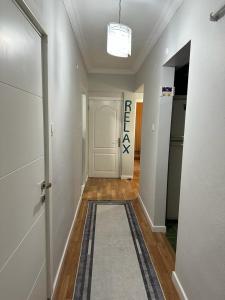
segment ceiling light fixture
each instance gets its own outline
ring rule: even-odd
[[[107,39],[107,51],[109,54],[114,56],[126,58],[131,55],[132,32],[132,31],[128,26],[121,24],[121,1],[123,0],[119,0],[119,23],[113,23],[108,24]]]

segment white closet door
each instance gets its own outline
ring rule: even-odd
[[[0,299],[8,300],[47,299],[46,290],[46,242],[45,205],[41,200],[41,183],[44,179],[44,144],[43,121],[42,78],[41,53],[41,38],[12,0],[0,0],[0,7],[0,246]]]

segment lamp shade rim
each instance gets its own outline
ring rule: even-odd
[[[107,52],[111,55],[119,57],[127,58],[131,53],[131,48],[132,30],[126,25],[119,23],[111,22],[108,24],[107,39]]]

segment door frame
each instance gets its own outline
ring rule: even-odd
[[[121,111],[121,116],[120,129],[119,127],[120,133],[120,147],[118,159],[119,169],[119,177],[117,178],[121,178],[122,172],[122,149],[121,144],[122,146],[123,132],[123,120],[124,108],[123,104],[124,98],[122,92],[120,97],[118,94],[114,97],[110,95],[111,96],[89,96],[88,99],[88,125],[89,127],[90,109],[90,101],[94,100],[95,101],[101,101],[105,100],[110,101],[120,101]],[[90,144],[89,140],[90,136],[90,132],[88,135],[88,158],[90,155]],[[89,175],[89,170],[90,172],[89,164],[89,160],[88,163],[88,177]],[[89,133],[89,130],[88,131]]]
[[[159,110],[158,119],[157,140],[156,145],[157,149],[155,159],[156,159],[155,170],[154,197],[155,212],[157,212],[157,220],[153,220],[155,224],[156,229],[161,232],[165,232],[166,230],[165,222],[166,218],[167,189],[168,177],[169,148],[170,143],[171,123],[172,111],[173,99],[173,95],[163,96],[160,92],[159,97]],[[176,51],[161,67],[161,87],[174,87],[175,67],[181,64],[190,63],[190,67],[192,62],[191,58],[191,48],[192,42],[190,39],[187,43],[178,49]],[[188,102],[188,91],[187,93],[187,104]],[[178,221],[179,223],[179,216]]]
[[[85,115],[85,127],[86,131],[85,138],[85,148],[82,139],[82,189],[84,189],[86,183],[88,178],[89,170],[89,143],[88,124],[89,119],[88,108],[88,99],[87,94],[86,92],[82,92],[81,99],[82,105],[81,103],[82,109],[82,138],[83,140],[84,124],[84,113]]]
[[[51,141],[51,137],[50,108],[51,110],[48,94],[48,36],[46,32],[39,21],[33,13],[27,4],[22,0],[13,0],[14,3],[23,14],[24,16],[30,23],[41,37],[41,50],[42,72],[42,82],[43,114],[44,136],[44,154],[45,176],[45,182],[47,186],[52,181],[52,162]],[[45,204],[46,218],[45,223],[46,221],[46,248],[47,284],[47,296],[50,300],[52,295],[53,289],[53,258],[52,227],[52,195],[51,190],[47,189],[46,192],[46,199]]]

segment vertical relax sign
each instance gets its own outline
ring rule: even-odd
[[[131,121],[132,103],[132,101],[130,100],[125,100],[124,113],[124,134],[122,143],[123,145],[123,154],[130,154],[131,141],[130,132],[130,128],[129,124]]]
[[[125,92],[124,94],[123,109],[123,122],[121,147],[122,157],[122,173],[121,178],[124,179],[129,179],[133,178],[134,158],[134,145],[135,123],[135,102],[133,93],[129,92]]]

